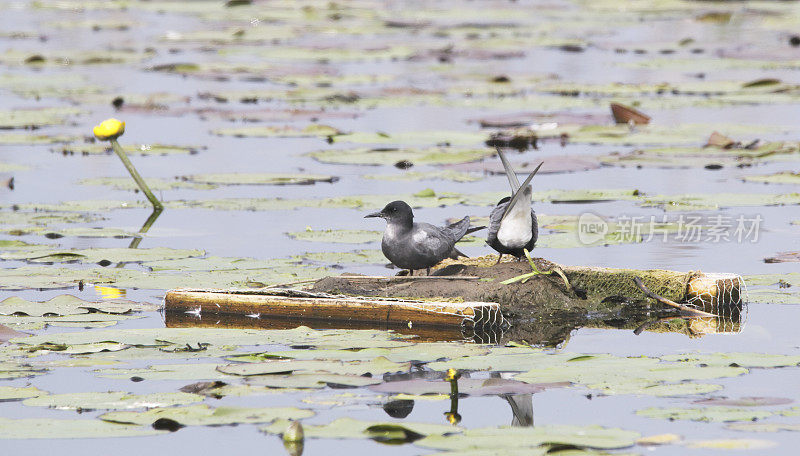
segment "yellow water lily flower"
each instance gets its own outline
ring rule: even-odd
[[[115,139],[123,134],[125,130],[125,123],[114,118],[109,118],[93,128],[93,132],[96,138],[100,140],[108,140]]]

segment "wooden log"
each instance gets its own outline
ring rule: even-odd
[[[374,298],[370,299],[298,292],[293,290],[266,289],[257,291],[248,290],[179,289],[167,292],[165,299],[165,312],[188,312],[201,315],[208,314],[230,314],[264,316],[292,319],[379,323],[396,325],[419,326],[460,327],[466,325],[482,325],[503,324],[497,303],[481,302],[456,302]]]
[[[526,320],[548,313],[564,311],[575,312],[615,312],[627,307],[661,308],[661,304],[651,301],[637,286],[633,278],[637,278],[652,292],[673,302],[691,304],[707,312],[714,312],[711,307],[742,304],[744,287],[740,278],[733,274],[705,274],[699,271],[682,272],[656,269],[643,270],[559,265],[540,258],[533,258],[540,271],[560,269],[568,280],[570,286],[557,274],[535,276],[525,283],[518,282],[505,285],[501,281],[532,272],[527,262],[508,261],[495,265],[497,255],[488,255],[483,257],[445,261],[438,265],[434,273],[453,277],[466,276],[479,278],[467,281],[429,282],[420,281],[388,282],[379,279],[355,278],[346,275],[324,278],[314,284],[312,290],[319,292],[365,296],[432,298],[461,298],[466,301],[497,302],[507,317]]]

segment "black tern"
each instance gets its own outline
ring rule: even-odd
[[[414,222],[412,208],[403,201],[395,201],[388,204],[380,211],[366,215],[365,218],[372,217],[385,218],[387,225],[382,240],[382,253],[396,266],[409,270],[412,276],[414,270],[426,269],[429,276],[430,268],[446,258],[456,259],[464,255],[455,248],[455,244],[466,234],[484,228],[480,227],[469,228],[470,221],[468,216],[457,222],[445,227],[437,227],[431,224]]]
[[[504,254],[510,254],[520,259],[525,255],[525,250],[530,252],[534,247],[538,238],[538,222],[536,214],[531,206],[532,190],[529,184],[544,162],[540,163],[521,185],[513,169],[499,147],[497,151],[503,165],[512,191],[512,196],[501,199],[492,211],[489,217],[490,221],[486,243],[500,254],[497,261],[498,264]]]

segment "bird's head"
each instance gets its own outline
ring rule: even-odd
[[[411,223],[413,220],[413,212],[411,207],[403,201],[393,201],[385,206],[381,211],[366,215],[365,218],[376,217],[384,218],[389,223]]]

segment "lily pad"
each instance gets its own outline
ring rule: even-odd
[[[36,128],[51,125],[60,125],[65,123],[70,119],[83,113],[82,109],[72,108],[41,108],[37,109],[19,109],[0,111],[0,128],[4,129],[17,128]],[[0,61],[2,61],[2,54],[0,54]]]
[[[210,425],[229,425],[251,423],[266,423],[280,418],[297,420],[310,417],[314,415],[313,411],[289,407],[254,408],[236,407],[221,407],[213,408],[203,404],[184,407],[162,408],[155,408],[143,412],[125,411],[106,413],[100,416],[101,421],[126,424],[150,425],[159,419],[166,418],[187,426],[195,425],[199,426]]]
[[[530,428],[518,428],[506,427],[469,429],[460,434],[448,436],[431,436],[414,443],[418,446],[446,450],[492,449],[496,451],[500,449],[524,447],[528,448],[546,445],[563,445],[584,448],[610,449],[631,447],[640,436],[638,432],[628,431],[617,428],[606,428],[598,426],[570,426],[544,425]]]
[[[371,149],[367,148],[345,149],[331,149],[314,152],[307,154],[321,163],[367,165],[393,165],[401,161],[421,165],[434,165],[463,163],[475,161],[494,155],[495,151],[491,149],[472,149],[434,147],[430,148],[389,148]]]
[[[36,418],[18,419],[0,418],[0,439],[45,439],[92,438],[113,438],[158,435],[167,431],[157,431],[151,427],[146,427],[135,425],[120,425],[92,419],[54,419]]]
[[[304,231],[287,233],[288,236],[296,240],[311,242],[344,243],[347,244],[362,244],[380,241],[382,233],[377,231],[363,230],[315,230],[308,228]]]
[[[387,373],[406,372],[412,367],[410,363],[398,363],[392,362],[383,357],[378,357],[370,361],[362,362],[348,362],[321,360],[276,360],[254,363],[231,364],[218,367],[219,371],[226,374],[245,376],[314,372],[350,375],[358,375],[381,376]]]
[[[32,398],[49,394],[47,391],[40,390],[34,386],[26,387],[22,387],[0,386],[0,402],[5,401]]]
[[[339,418],[328,424],[322,425],[304,424],[303,429],[306,438],[337,439],[366,439],[371,437],[368,431],[370,427],[388,424],[398,425],[398,423],[392,423],[372,421],[362,421],[347,417]],[[418,423],[403,421],[400,426],[421,435],[440,435],[458,433],[463,430],[460,428],[447,425],[426,423]],[[285,431],[290,422],[285,419],[275,421],[271,425],[260,428],[263,433],[280,435]]]
[[[86,301],[71,295],[61,295],[44,302],[35,302],[16,297],[10,297],[0,302],[0,315],[25,315],[29,316],[62,315],[70,315],[87,314],[91,312],[97,312],[113,314],[124,314],[132,312],[157,311],[162,306],[143,302],[136,302],[123,300],[117,301],[110,300],[97,302]]]
[[[472,146],[481,145],[486,139],[486,133],[478,132],[448,131],[413,131],[415,132],[387,133],[369,133],[359,132],[339,135],[332,138],[334,143],[343,142],[366,144],[384,144],[407,145],[455,145]]]
[[[718,366],[735,366],[751,368],[769,368],[795,366],[800,364],[800,355],[788,355],[761,353],[715,353],[701,354],[689,354],[667,355],[661,358],[666,361],[677,361],[695,364],[695,365]]]
[[[317,389],[332,385],[339,387],[361,387],[378,384],[383,380],[357,375],[333,374],[316,372],[318,373],[297,373],[290,375],[261,375],[248,378],[248,383],[251,385],[264,386],[272,388],[313,389]]]
[[[72,393],[47,395],[29,398],[23,401],[23,405],[32,406],[47,407],[65,410],[95,410],[99,409],[106,410],[117,410],[162,407],[177,405],[185,405],[201,401],[205,398],[199,395],[181,392],[159,393],[136,395],[124,392],[90,392],[88,393]]]
[[[188,249],[175,249],[160,247],[149,249],[110,248],[75,249],[71,250],[54,248],[50,246],[34,246],[22,248],[0,254],[0,259],[9,260],[25,260],[35,263],[55,263],[76,261],[87,263],[98,263],[102,262],[115,263],[142,262],[195,257],[204,255],[204,251]]]
[[[768,175],[763,175],[745,176],[744,181],[778,184],[800,184],[800,173],[796,173],[787,171]]]
[[[200,184],[219,185],[306,185],[321,182],[333,183],[337,181],[338,177],[328,175],[310,174],[301,173],[297,174],[265,173],[221,173],[219,174],[212,174],[194,175],[186,176],[187,181]]]
[[[184,146],[153,143],[149,144],[128,144],[122,145],[127,155],[148,156],[152,155],[157,156],[191,154],[195,154],[203,147],[193,146]],[[75,143],[53,148],[52,151],[67,155],[91,155],[112,154],[113,150],[107,145],[103,143],[83,144],[78,144]]]
[[[319,137],[328,137],[340,134],[340,131],[336,128],[324,125],[313,124],[303,128],[299,128],[288,126],[283,127],[261,126],[255,126],[228,128],[216,129],[211,133],[221,136],[248,137],[265,137],[288,138]]]
[[[743,409],[724,407],[686,408],[664,408],[652,407],[637,411],[638,415],[644,416],[649,418],[666,419],[671,421],[676,420],[684,420],[709,422],[756,421],[773,415],[773,412],[761,410]]]

